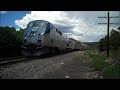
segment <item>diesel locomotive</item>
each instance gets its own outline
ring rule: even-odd
[[[30,22],[29,22],[25,30],[24,34],[24,38],[22,48],[22,54],[26,56],[39,56],[43,54],[57,52],[62,52],[73,51],[75,46],[75,44],[73,40],[71,40],[66,36],[62,34],[62,32],[55,28],[50,22],[43,20],[35,20]]]

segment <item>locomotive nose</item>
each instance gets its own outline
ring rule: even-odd
[[[41,41],[42,35],[38,35],[37,33],[32,33],[34,32],[30,33],[30,35],[28,35],[24,41],[25,42],[28,44],[41,44]]]

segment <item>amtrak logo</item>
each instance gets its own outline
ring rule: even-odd
[[[38,29],[38,27],[34,27],[33,26],[32,31],[36,31],[34,30]]]

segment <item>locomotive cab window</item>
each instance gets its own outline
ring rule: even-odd
[[[39,23],[33,23],[33,27],[38,27],[39,25]]]
[[[36,35],[34,34],[38,35],[42,35],[45,34],[46,28],[47,30],[47,24],[49,24],[43,21],[33,21],[35,22],[30,22],[28,26],[26,32],[27,30],[27,34],[28,33],[31,35]],[[31,33],[33,31],[36,33]]]
[[[48,23],[46,27],[45,33],[43,34],[46,34],[50,32],[50,24]]]
[[[29,27],[33,26],[33,23],[29,23],[28,25]]]

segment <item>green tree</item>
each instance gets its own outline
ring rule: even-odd
[[[10,27],[6,26],[4,27],[0,27],[0,45],[5,45],[5,46],[9,44],[14,44],[16,40],[15,36],[16,38],[16,29],[14,27]]]
[[[107,49],[107,36],[105,36],[105,37],[100,39],[98,45],[99,52],[100,51],[106,51]]]
[[[25,29],[20,28],[19,32],[18,30],[17,33],[17,41],[20,43],[18,44],[22,44],[23,40],[24,31]]]
[[[112,29],[110,33],[109,42],[110,40],[109,46],[110,44],[110,49],[113,49],[114,50],[119,48],[120,46],[120,27],[118,27],[118,30],[116,30]],[[98,47],[99,51],[106,51],[107,49],[107,36],[105,36],[105,37],[100,39],[99,42]]]
[[[22,41],[23,39],[23,35],[24,29],[20,29],[19,31],[15,31],[17,30],[13,27],[6,26],[4,27],[0,26],[0,56],[1,54],[0,58],[1,57],[13,56],[20,55]]]
[[[120,32],[113,29],[112,29],[110,33],[111,34],[110,37],[110,48],[113,49],[118,49],[120,46]],[[118,27],[118,29],[119,29],[119,28]]]

